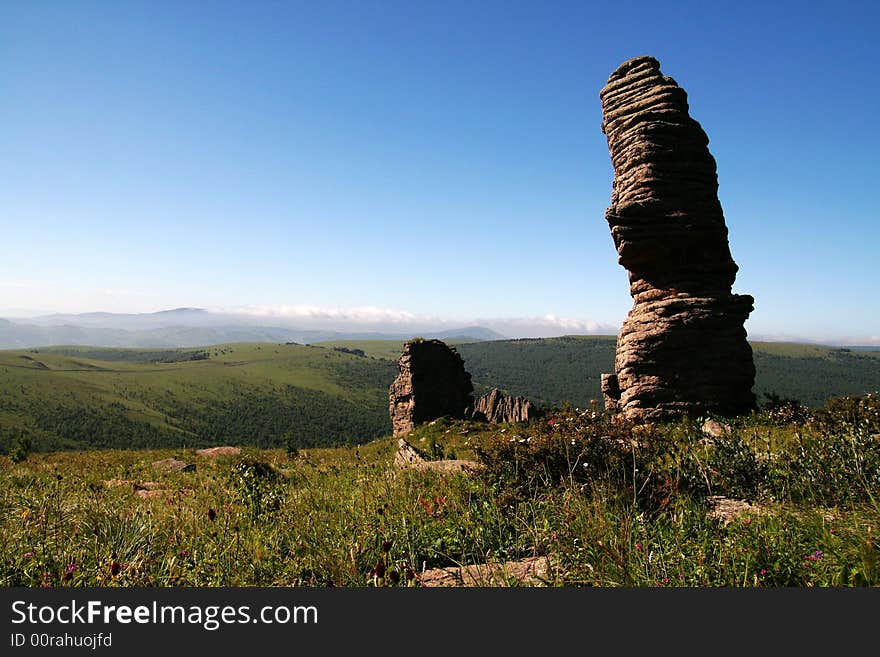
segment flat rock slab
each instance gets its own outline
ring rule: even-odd
[[[142,499],[154,499],[163,498],[171,494],[171,491],[166,489],[140,489],[135,491],[138,497]]]
[[[115,488],[127,486],[134,486],[135,484],[134,480],[120,479],[110,479],[103,482],[106,488]]]
[[[456,472],[469,473],[478,472],[485,467],[481,464],[473,461],[461,459],[442,459],[444,460],[426,461],[410,466],[414,469],[424,471],[433,471],[443,473],[452,473]]]
[[[478,564],[461,567],[450,567],[427,570],[418,576],[421,586],[432,587],[543,586],[547,585],[550,564],[547,557],[530,557],[522,560],[488,564]]]
[[[138,497],[149,500],[170,498],[176,494],[179,496],[186,496],[194,494],[193,489],[183,489],[175,491],[169,489],[155,488],[149,489],[137,489],[135,492]]]
[[[738,517],[747,514],[758,515],[763,512],[762,507],[742,500],[737,500],[717,495],[708,497],[710,505],[709,515],[720,520],[723,524],[727,525]]]
[[[169,458],[153,462],[153,467],[160,470],[182,472],[191,472],[196,470],[195,464],[190,464],[183,461],[171,458]]]
[[[398,449],[395,455],[394,464],[400,468],[406,468],[424,471],[432,471],[444,473],[459,472],[476,472],[483,469],[483,465],[474,461],[458,459],[426,460],[421,452],[403,438],[398,438]]]
[[[229,456],[241,454],[241,449],[233,446],[219,446],[217,447],[196,450],[196,453],[200,456],[211,458],[217,458],[223,456]]]

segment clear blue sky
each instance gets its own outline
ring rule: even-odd
[[[719,169],[720,195],[740,273],[734,290],[756,296],[749,333],[828,338],[880,336],[878,182],[880,91],[876,48],[880,14],[875,3],[448,2],[6,2],[0,3],[0,309],[79,311],[151,311],[178,306],[225,307],[280,304],[387,308],[449,318],[558,316],[619,325],[631,305],[625,271],[619,266],[604,217],[613,179],[597,95],[612,70],[629,57],[650,53],[689,93],[692,115],[707,130]]]

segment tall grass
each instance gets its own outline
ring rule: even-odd
[[[424,570],[444,566],[500,562],[541,554],[550,560],[546,584],[573,586],[843,586],[880,584],[880,508],[876,499],[880,477],[880,407],[875,396],[833,404],[819,414],[791,422],[764,413],[733,422],[728,434],[710,440],[701,433],[699,421],[642,427],[615,421],[593,410],[566,409],[528,425],[482,426],[441,421],[418,429],[409,440],[434,445],[436,453],[479,457],[486,469],[479,476],[396,470],[392,465],[392,441],[382,440],[359,448],[301,451],[245,450],[244,456],[207,460],[187,450],[122,451],[36,454],[17,464],[5,457],[0,464],[0,586],[288,586],[418,586]],[[712,500],[719,495],[747,500],[754,506],[739,516],[722,518],[711,513]],[[170,455],[194,461],[199,467],[191,473],[156,472],[150,463]],[[137,486],[164,490],[139,497]]]

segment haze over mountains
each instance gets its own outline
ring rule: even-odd
[[[139,314],[121,314],[100,312],[77,314],[54,314],[28,318],[0,319],[0,348],[28,348],[55,345],[83,345],[115,347],[191,347],[233,342],[288,342],[309,343],[330,340],[383,339],[406,339],[416,334],[428,338],[451,339],[492,340],[503,338],[504,334],[484,326],[444,326],[440,321],[431,327],[423,321],[381,322],[318,315],[290,317],[228,312],[214,312],[197,308],[178,308],[173,310]]]
[[[227,309],[179,308],[149,313],[117,313],[103,312],[42,314],[28,317],[25,313],[0,310],[0,349],[30,348],[57,345],[83,345],[109,347],[195,347],[234,342],[287,342],[312,343],[333,340],[401,340],[416,336],[430,338],[484,341],[508,338],[559,337],[565,335],[616,335],[619,326],[552,316],[461,321],[374,308],[345,309],[302,306],[249,306]],[[875,336],[829,340],[818,340],[796,335],[771,335],[750,332],[750,340],[823,344],[880,349],[880,337]]]

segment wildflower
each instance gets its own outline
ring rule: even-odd
[[[816,550],[811,555],[807,555],[805,558],[806,561],[814,562],[824,560],[824,555],[821,550]]]
[[[386,540],[381,544],[382,551],[386,553],[390,551],[392,545],[392,541]]]
[[[400,578],[400,573],[396,570],[391,570],[388,574],[389,579],[393,584],[397,584],[399,582]]]
[[[768,574],[768,571],[765,569],[761,569],[759,572],[759,576],[763,577],[764,576]]]
[[[550,421],[549,419],[549,425],[553,426],[554,424],[555,426],[555,420],[551,419]]]
[[[636,551],[641,552],[642,552],[644,548],[643,547],[641,543],[636,543],[635,546]]]
[[[217,514],[216,510],[213,508],[209,508],[207,513],[209,520],[213,522],[216,518]]]
[[[112,576],[117,576],[121,569],[121,564],[115,560],[111,562],[110,567],[110,572]]]
[[[379,578],[384,578],[386,570],[385,562],[379,561],[376,565],[373,572],[373,576]]]
[[[190,554],[188,551],[184,550],[179,552],[179,556],[183,558],[186,558],[190,556]]]
[[[24,509],[21,514],[21,519],[26,520],[30,517],[31,513],[29,509]]]
[[[25,558],[31,558],[35,556],[35,553],[33,552],[27,552],[22,556]]]

